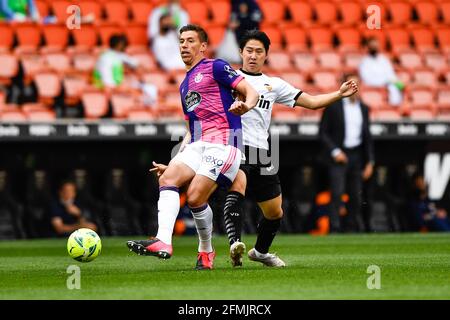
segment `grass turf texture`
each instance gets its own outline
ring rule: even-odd
[[[324,237],[313,237],[305,235],[278,235],[273,247],[286,262],[288,267],[284,269],[271,269],[244,258],[244,267],[232,269],[228,257],[228,246],[225,237],[215,237],[214,241],[217,254],[214,271],[193,271],[196,259],[197,240],[193,237],[174,238],[174,256],[165,262],[154,257],[138,256],[126,249],[126,238],[102,238],[103,249],[101,255],[93,262],[81,263],[69,258],[66,249],[66,239],[0,241],[0,299],[226,299],[450,299],[450,237],[445,234],[383,234],[379,235],[340,235]],[[81,290],[69,290],[66,286],[68,275],[66,268],[72,264],[81,266]],[[368,277],[367,269],[370,264],[381,267],[381,289],[369,290],[366,285]],[[254,236],[245,236],[247,250],[251,248],[255,240]]]

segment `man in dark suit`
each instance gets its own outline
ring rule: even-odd
[[[323,158],[329,169],[329,178],[332,197],[330,209],[330,232],[343,232],[340,221],[339,210],[342,205],[341,197],[346,191],[349,196],[347,219],[350,225],[347,231],[362,231],[362,225],[356,222],[361,213],[361,200],[363,181],[369,179],[373,172],[374,160],[373,144],[369,127],[369,108],[359,100],[359,93],[335,102],[324,111],[320,125],[320,138],[323,149]],[[358,77],[354,74],[345,74],[344,81],[353,80],[358,83]]]

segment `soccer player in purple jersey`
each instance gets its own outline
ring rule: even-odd
[[[213,213],[207,201],[218,185],[230,187],[238,172],[241,159],[242,128],[240,115],[255,107],[259,97],[257,92],[224,60],[205,59],[208,38],[206,33],[201,27],[194,25],[186,25],[180,31],[180,53],[187,70],[186,77],[180,86],[180,92],[183,108],[189,129],[178,154],[170,162],[168,166],[154,164],[159,177],[160,193],[158,204],[158,234],[150,240],[133,240],[126,242],[129,249],[139,254],[156,256],[165,259],[170,258],[173,252],[172,243],[172,233],[179,210],[179,188],[188,184],[187,201],[193,215],[199,236],[199,243],[196,270],[212,269],[215,253],[212,244],[212,223]],[[245,101],[234,101],[232,94],[233,89],[245,97]]]

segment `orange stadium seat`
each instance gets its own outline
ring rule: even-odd
[[[309,37],[312,47],[313,50],[328,50],[333,49],[333,34],[331,30],[327,27],[313,27],[308,29],[309,33]]]
[[[278,50],[282,49],[282,35],[280,29],[276,27],[266,27],[268,26],[261,28],[263,32],[265,32],[271,41],[271,49],[274,50]]]
[[[69,55],[65,53],[61,52],[51,52],[53,53],[49,53],[45,54],[45,60],[50,69],[59,73],[65,73],[69,71],[72,67],[71,63],[71,59]]]
[[[419,1],[414,4],[416,12],[417,12],[418,18],[421,24],[432,25],[436,24],[438,21],[438,16],[439,16],[437,4],[431,1]]]
[[[389,12],[390,19],[390,23],[396,25],[405,25],[409,23],[411,19],[412,15],[412,4],[407,1],[388,1],[387,4]]]
[[[361,26],[360,30],[364,38],[364,43],[369,37],[374,37],[378,40],[380,49],[381,51],[385,51],[387,47],[387,38],[385,30],[383,29],[377,30],[379,29],[369,29],[365,26]]]
[[[421,57],[418,53],[414,52],[403,52],[398,54],[398,58],[401,66],[410,70],[421,67],[423,66]]]
[[[128,113],[128,120],[131,121],[153,121],[155,120],[155,116],[153,112],[150,109],[146,108],[134,108],[136,109],[131,109]]]
[[[13,46],[14,40],[14,32],[12,27],[7,23],[0,22],[0,35],[1,33],[0,42],[0,51],[9,51],[9,49]]]
[[[376,120],[381,121],[400,121],[402,118],[402,116],[397,108],[389,108],[391,109],[386,109],[376,110]]]
[[[31,103],[24,103],[21,107],[22,112],[24,112],[27,117],[29,113],[34,111],[43,110],[47,110],[49,109],[45,104],[37,102],[33,102]]]
[[[284,52],[280,51],[272,51],[269,56],[268,60],[269,66],[270,67],[277,70],[278,71],[285,71],[292,70],[293,65],[292,64],[290,57],[290,55]]]
[[[82,0],[77,3],[77,4],[80,8],[81,12],[81,16],[93,15],[96,22],[102,21],[103,17],[103,10],[102,6],[98,1],[88,0]]]
[[[436,115],[436,112],[432,110],[428,109],[411,109],[409,113],[409,117],[411,120],[418,121],[429,121],[434,119]]]
[[[49,2],[44,0],[36,0],[35,3],[37,9],[41,17],[45,17],[49,15],[50,7]]]
[[[66,48],[69,38],[69,31],[65,24],[51,24],[42,26],[43,36],[44,34],[45,44],[47,48],[56,49],[60,50]]]
[[[135,24],[129,23],[124,30],[126,35],[129,42],[129,46],[132,47],[148,47],[147,30],[146,25],[140,24]]]
[[[302,73],[296,72],[289,71],[285,72],[282,72],[280,76],[281,76],[281,78],[289,83],[296,88],[301,89],[305,87],[306,83],[306,81],[305,77]]]
[[[136,95],[130,93],[120,92],[115,92],[111,94],[110,99],[112,107],[113,117],[115,118],[119,118],[123,119],[128,117],[129,111],[138,105],[138,101]]]
[[[103,92],[99,90],[89,90],[82,93],[82,103],[83,105],[85,118],[90,119],[97,119],[105,116],[108,112],[109,107],[108,103],[109,101],[107,95]]]
[[[265,23],[272,24],[276,24],[281,21],[285,20],[285,4],[279,1],[269,0],[265,0],[267,1],[261,1],[260,0],[259,5],[263,14],[263,20]]]
[[[401,81],[405,84],[408,85],[412,82],[412,77],[411,72],[406,69],[398,69],[398,67],[395,71],[398,78]]]
[[[317,68],[317,62],[316,57],[314,54],[307,52],[303,52],[299,53],[295,53],[293,57],[294,63],[295,67],[296,66],[297,70],[304,72],[311,72]]]
[[[301,109],[301,119],[308,121],[312,121],[316,122],[320,121],[321,117],[323,113],[323,109],[315,110],[308,109],[304,108],[295,108],[297,109]]]
[[[7,85],[11,84],[12,78],[16,76],[19,70],[19,66],[17,57],[15,55],[7,53],[0,53],[0,84]]]
[[[142,76],[142,81],[146,83],[150,83],[158,87],[158,89],[163,91],[169,89],[171,86],[170,81],[170,77],[167,73],[159,71],[156,72],[146,73],[145,72]]]
[[[439,71],[444,70],[447,66],[445,56],[439,53],[425,53],[424,56],[424,61],[426,66],[435,70],[435,71]]]
[[[139,0],[137,1],[132,1],[129,3],[133,18],[132,20],[136,23],[138,23],[147,24],[148,22],[149,17],[153,9],[154,5],[152,2]]]
[[[55,98],[61,93],[61,82],[60,78],[56,73],[50,72],[43,72],[35,74],[34,81],[36,85],[39,98],[42,102],[50,104],[53,100]]]
[[[76,47],[81,48],[88,50],[90,50],[96,46],[98,42],[98,36],[96,28],[90,25],[83,25],[82,29],[76,29],[72,30],[72,33]]]
[[[307,49],[307,40],[306,31],[303,29],[299,27],[288,27],[282,29],[283,35],[286,42],[287,48],[289,52],[303,51]]]
[[[34,53],[32,54],[27,54],[29,53],[20,55],[19,59],[23,69],[24,73],[24,80],[26,84],[29,84],[34,77],[34,75],[47,69],[45,62],[45,58],[43,55]]]
[[[343,62],[345,67],[348,68],[353,69],[357,69],[359,66],[361,61],[364,56],[365,55],[361,52],[348,52],[343,54]]]
[[[77,73],[66,73],[64,76],[63,81],[64,95],[65,103],[69,105],[74,105],[80,102],[82,92],[87,88],[89,84],[88,77],[85,75]]]
[[[355,28],[350,27],[346,27],[344,28],[340,28],[336,30],[336,34],[338,39],[339,39],[339,49],[341,52],[354,51],[358,51],[361,47],[361,43],[362,41],[360,32]]]
[[[73,1],[59,0],[55,0],[57,1],[52,1],[50,2],[52,10],[57,19],[58,22],[63,23],[64,23],[69,16],[69,13],[67,13],[67,8],[72,5],[73,5]]]
[[[443,114],[450,115],[450,87],[446,87],[439,90],[438,89],[437,98],[437,106],[439,114]]]
[[[97,29],[100,36],[101,42],[103,46],[109,46],[109,42],[110,38],[113,34],[119,33],[123,33],[124,29],[118,25],[111,23],[105,23],[101,25],[97,27]]]
[[[109,1],[104,5],[104,9],[106,13],[106,17],[107,21],[112,22],[118,23],[124,25],[128,24],[129,14],[129,9],[128,4],[127,2],[119,1]]]
[[[157,64],[154,59],[153,55],[148,52],[141,52],[139,53],[135,53],[130,55],[139,62],[139,69],[143,71],[155,71],[157,68]]]
[[[54,110],[46,109],[38,109],[36,110],[32,110],[26,114],[28,121],[35,122],[51,122],[55,120],[56,118],[56,114]]]
[[[312,77],[314,85],[318,87],[318,89],[323,91],[334,90],[338,87],[338,76],[336,72],[332,70],[322,69],[323,70],[319,69],[314,71],[314,73],[312,73]]]
[[[314,9],[317,19],[317,23],[321,25],[332,25],[336,23],[337,21],[337,15],[338,11],[335,4],[331,1],[314,1],[313,4]]]
[[[207,3],[210,11],[212,15],[212,21],[214,24],[226,26],[229,23],[231,11],[231,2],[227,0],[221,0],[219,1],[210,2],[208,1]]]
[[[21,47],[36,49],[38,48],[41,42],[41,31],[37,24],[31,23],[21,23],[14,26],[16,36],[18,41],[18,45]]]
[[[20,109],[12,107],[10,107],[0,113],[0,118],[1,122],[23,122],[27,121],[27,117],[26,116]]]
[[[385,88],[366,87],[362,87],[361,86],[360,91],[361,100],[372,109],[380,109],[384,108],[388,105],[387,98],[387,93]]]
[[[444,1],[440,3],[440,7],[442,15],[443,21],[446,25],[450,24],[450,1]]]
[[[317,53],[317,60],[319,64],[320,67],[323,68],[329,69],[338,70],[342,68],[342,60],[340,54],[339,54],[335,51],[325,51]]]
[[[283,105],[275,104],[274,105],[272,109],[273,118],[275,121],[292,122],[298,122],[301,116],[302,108],[290,108]]]
[[[343,1],[339,1],[337,4],[339,9],[340,16],[342,17],[342,21],[341,23],[348,26],[357,25],[361,24],[362,18],[362,10],[360,2],[359,2],[355,0],[347,0]]]
[[[410,105],[409,106],[411,110],[416,109],[428,109],[432,110],[435,106],[434,101],[434,97],[435,93],[433,89],[428,87],[418,86],[412,86],[408,89],[407,96],[409,97],[409,101]]]
[[[393,28],[387,29],[387,36],[392,51],[397,52],[411,49],[410,42],[409,32],[403,28],[397,28]]]
[[[311,24],[313,13],[310,3],[303,1],[299,0],[301,1],[289,1],[287,5],[289,11],[291,15],[293,22],[294,22],[299,25],[308,26]]]
[[[191,23],[198,24],[203,26],[208,21],[208,17],[209,13],[207,5],[202,1],[191,1],[190,0],[189,5],[185,5],[184,8],[187,12],[189,14],[190,20]]]
[[[450,27],[446,26],[446,27],[439,28],[436,30],[437,36],[441,50],[446,53],[450,53]]]
[[[419,27],[413,27],[412,29],[411,27],[412,38],[415,45],[417,51],[424,52],[436,51],[437,49],[435,45],[434,33],[429,28]]]
[[[213,48],[220,45],[224,37],[226,29],[222,26],[212,26],[207,29],[208,36],[209,38],[209,42],[212,47]]]
[[[88,53],[78,53],[73,55],[72,59],[75,70],[82,72],[88,73],[92,72],[95,66],[97,58],[95,55]]]
[[[438,80],[436,75],[434,71],[427,68],[417,68],[412,72],[413,74],[413,84],[418,85],[430,87],[436,87],[438,84]]]

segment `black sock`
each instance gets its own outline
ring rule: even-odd
[[[263,254],[268,253],[270,247],[276,234],[280,227],[281,222],[281,218],[274,220],[268,220],[264,216],[257,226],[257,238],[255,248],[258,252]]]
[[[227,194],[225,202],[224,211],[225,228],[228,236],[230,245],[237,241],[241,241],[241,236],[243,213],[243,206],[244,196],[238,192],[232,191]]]

